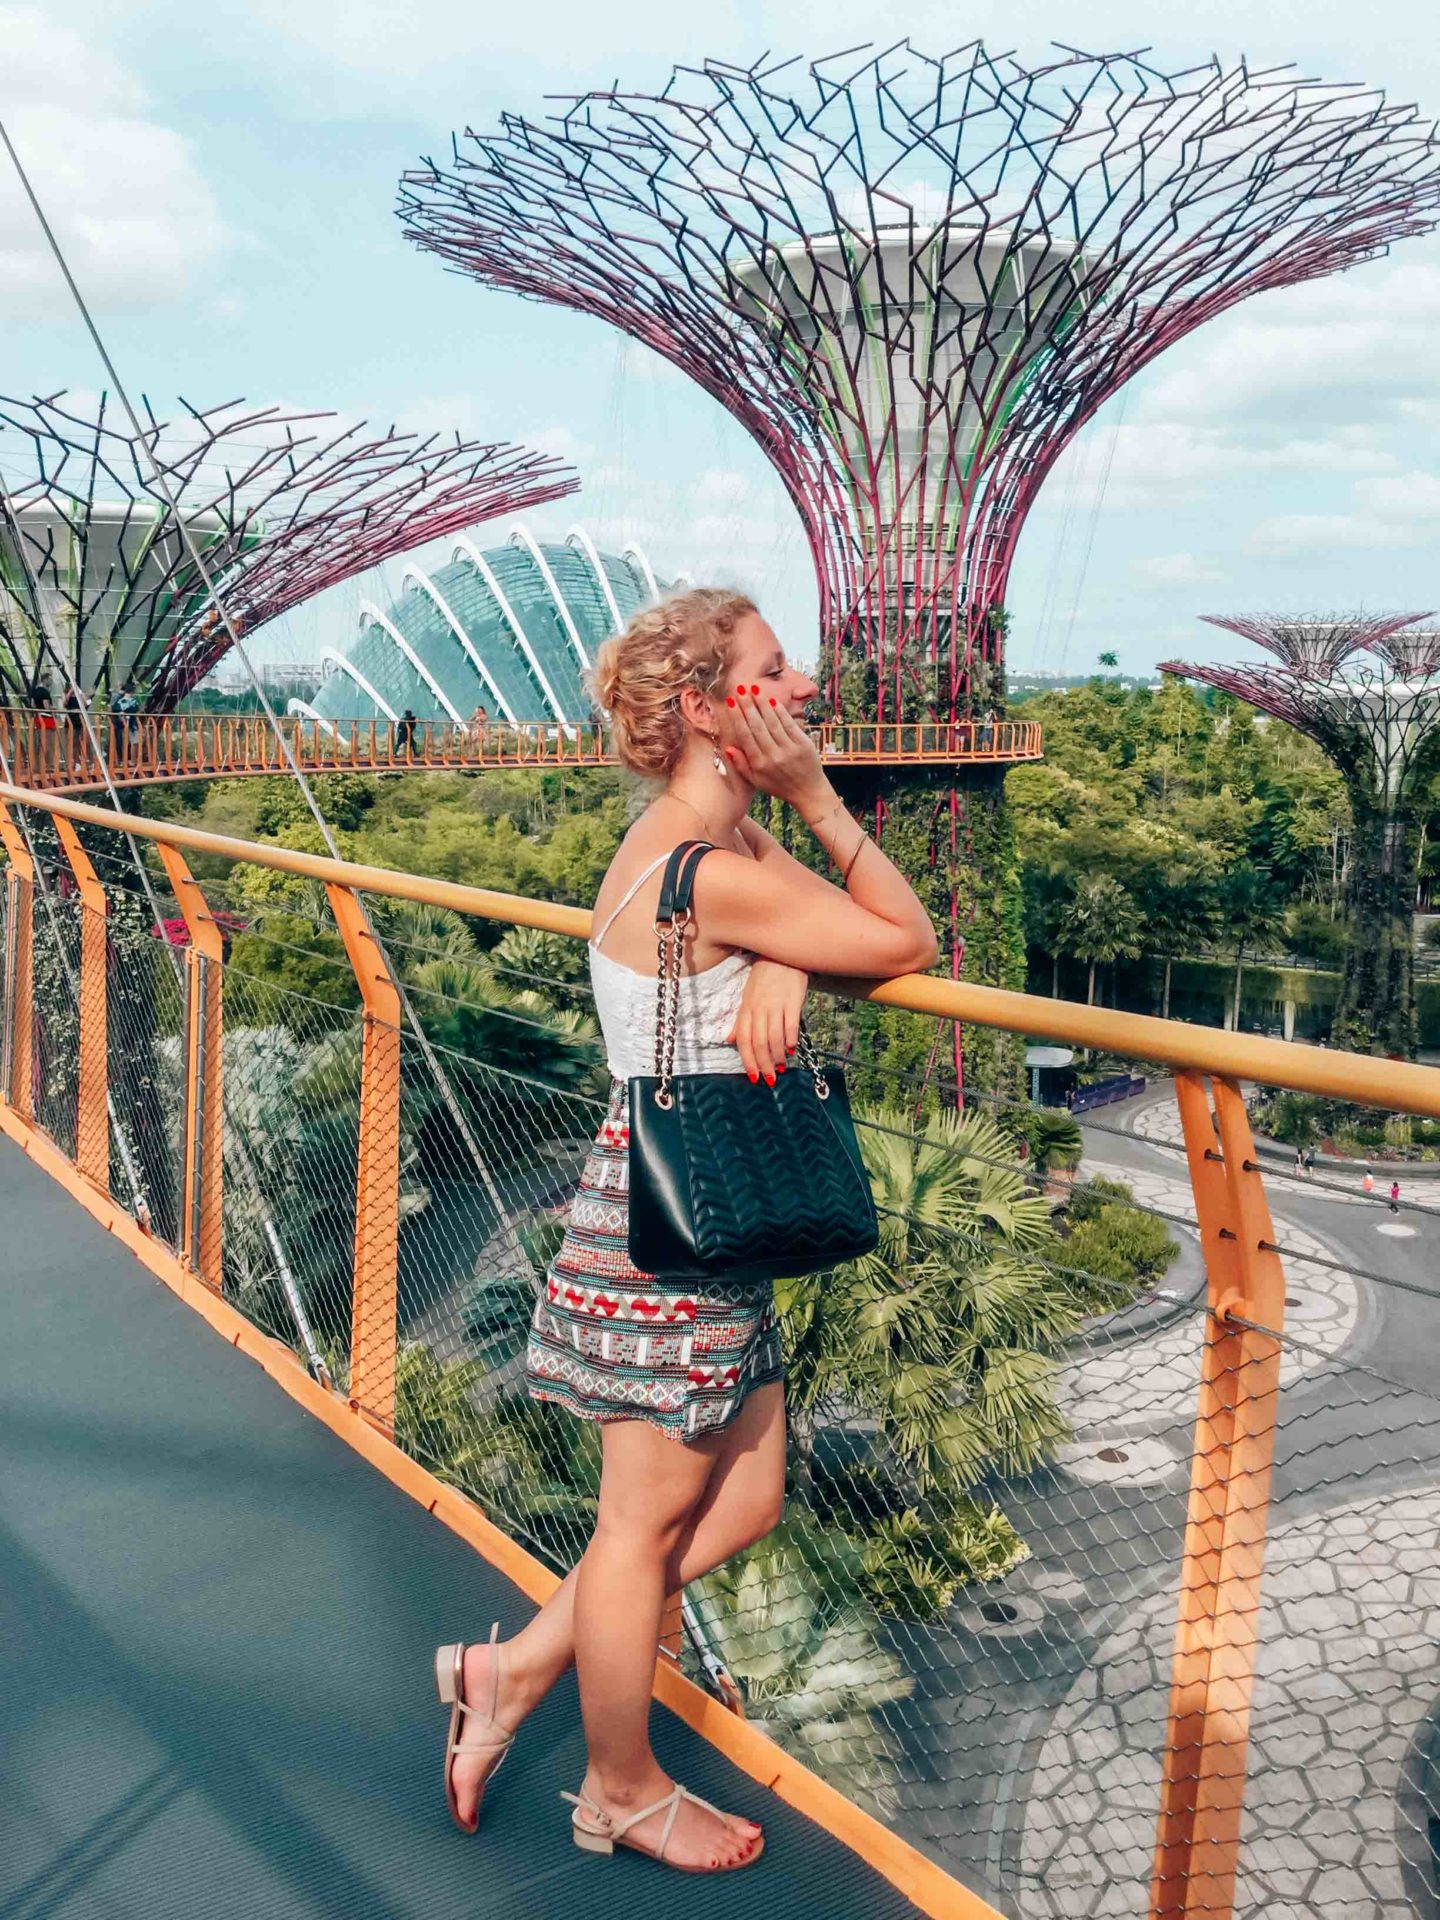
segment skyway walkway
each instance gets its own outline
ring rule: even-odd
[[[638,1858],[593,1859],[572,1848],[558,1791],[577,1784],[584,1763],[573,1683],[565,1682],[525,1727],[477,1837],[452,1829],[439,1787],[445,1716],[434,1699],[428,1664],[436,1641],[517,1627],[529,1604],[471,1550],[224,1342],[8,1140],[0,1138],[0,1226],[5,1242],[0,1328],[0,1913],[8,1920],[444,1920],[564,1920],[568,1915],[686,1918],[897,1920],[915,1909],[844,1847],[738,1771],[658,1706],[654,1715],[660,1759],[698,1792],[765,1822],[770,1842],[762,1862],[739,1876],[682,1879]]]
[[[293,763],[310,772],[480,771],[504,767],[579,767],[620,764],[612,742],[600,727],[531,723],[477,727],[417,721],[409,731],[399,721],[316,720],[292,715],[279,723]],[[174,715],[139,719],[127,728],[102,716],[96,722],[111,778],[120,786],[222,776],[288,773],[291,767],[265,716]],[[956,722],[952,723],[856,724],[824,723],[811,729],[827,766],[964,765],[1003,767],[1043,757],[1042,728],[1034,721]],[[16,709],[0,709],[0,736],[19,784],[39,790],[73,791],[102,785],[104,778],[82,724]]]

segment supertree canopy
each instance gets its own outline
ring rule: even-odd
[[[852,52],[817,62],[679,67],[656,96],[605,90],[570,99],[547,121],[505,114],[496,132],[467,134],[446,166],[431,161],[402,180],[400,214],[414,243],[481,282],[604,318],[686,371],[752,433],[775,466],[803,522],[819,581],[822,676],[834,719],[953,721],[1002,704],[1007,581],[1028,508],[1062,450],[1105,400],[1168,345],[1249,295],[1344,269],[1433,224],[1440,195],[1440,144],[1418,115],[1375,94],[1215,63],[1168,75],[1135,56],[1064,51],[1034,70],[972,44],[937,60],[903,42],[879,55]],[[876,824],[918,885],[928,873],[936,919],[950,922],[951,971],[1006,985],[1023,985],[1024,954],[997,775],[957,778],[889,772],[873,775]]]
[[[579,482],[555,461],[515,446],[338,426],[332,418],[229,404],[202,411],[182,403],[177,421],[162,423],[149,414],[138,437],[101,401],[81,410],[59,395],[24,403],[0,398],[0,683],[6,700],[24,705],[39,693],[60,694],[72,674],[87,695],[131,683],[149,711],[170,709],[211,670],[231,642],[185,534],[200,551],[232,624],[242,633],[257,628],[322,590],[427,540],[570,493]]]
[[[1245,635],[1278,656],[1280,664],[1201,665],[1177,660],[1162,663],[1161,672],[1194,679],[1244,700],[1309,736],[1343,774],[1351,806],[1355,836],[1346,881],[1347,950],[1334,1030],[1339,1043],[1361,1050],[1413,1056],[1417,1040],[1413,952],[1418,807],[1425,784],[1440,768],[1440,631],[1414,628],[1418,613],[1385,616],[1205,616],[1211,624]]]
[[[900,718],[911,688],[932,718],[965,700],[977,660],[998,658],[1008,569],[1029,506],[1060,451],[1107,397],[1173,341],[1250,294],[1320,276],[1377,255],[1392,239],[1429,228],[1440,196],[1440,147],[1413,108],[1387,106],[1380,95],[1215,63],[1170,76],[1129,55],[1063,53],[1034,71],[973,45],[937,60],[904,43],[878,56],[740,68],[716,61],[675,71],[660,95],[591,92],[543,123],[507,113],[497,134],[468,133],[448,169],[432,163],[404,177],[400,210],[412,240],[478,280],[606,318],[688,372],[752,431],[776,466],[803,520],[816,564],[836,700],[843,643],[861,643],[877,663],[877,718]],[[914,640],[942,670],[926,677]]]

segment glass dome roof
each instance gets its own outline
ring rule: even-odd
[[[291,701],[289,709],[319,720],[396,720],[408,708],[421,720],[466,722],[480,703],[492,719],[512,723],[584,723],[597,717],[581,680],[601,640],[621,628],[635,611],[670,588],[657,580],[644,554],[633,543],[619,556],[599,552],[583,528],[573,527],[560,544],[538,544],[524,526],[517,526],[503,545],[480,549],[468,537],[455,540],[450,562],[430,571],[406,564],[399,598],[386,609],[362,600],[358,633],[346,651],[325,651],[326,678],[312,702]]]

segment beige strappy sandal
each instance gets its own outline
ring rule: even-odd
[[[737,1870],[755,1863],[765,1848],[763,1831],[756,1839],[751,1852],[738,1860],[716,1867],[689,1867],[665,1860],[665,1854],[682,1801],[688,1800],[725,1820],[724,1813],[677,1782],[667,1796],[622,1820],[616,1820],[583,1791],[578,1795],[562,1792],[560,1797],[573,1805],[572,1834],[576,1846],[588,1852],[611,1855],[618,1844],[670,1866],[675,1870],[695,1874],[712,1874]],[[657,1849],[625,1837],[631,1828],[647,1818],[668,1808]]]
[[[515,1737],[496,1723],[500,1670],[498,1622],[493,1623],[488,1644],[491,1648],[489,1706],[485,1714],[464,1700],[463,1666],[466,1642],[440,1646],[435,1654],[435,1679],[440,1702],[452,1706],[444,1765],[444,1791],[452,1819],[465,1833],[473,1833],[478,1829],[480,1805],[489,1786],[512,1745]],[[488,1731],[483,1739],[470,1739],[464,1746],[465,1752],[496,1753],[500,1755],[481,1788],[475,1819],[468,1823],[460,1818],[452,1778],[452,1761],[461,1747],[462,1715],[487,1723]]]

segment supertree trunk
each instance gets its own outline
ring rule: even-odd
[[[1418,613],[1384,615],[1205,616],[1210,623],[1239,633],[1266,649],[1279,663],[1215,665],[1174,661],[1162,663],[1160,671],[1195,679],[1240,698],[1309,736],[1343,774],[1351,803],[1354,833],[1344,892],[1349,942],[1333,1033],[1336,1043],[1355,1050],[1413,1058],[1418,1041],[1413,944],[1417,799],[1440,760],[1440,631],[1414,627]]]
[[[1332,1034],[1334,1044],[1353,1050],[1413,1059],[1419,1042],[1414,965],[1415,827],[1410,818],[1387,815],[1365,794],[1351,788],[1355,843],[1348,873],[1344,905],[1349,938]]]

